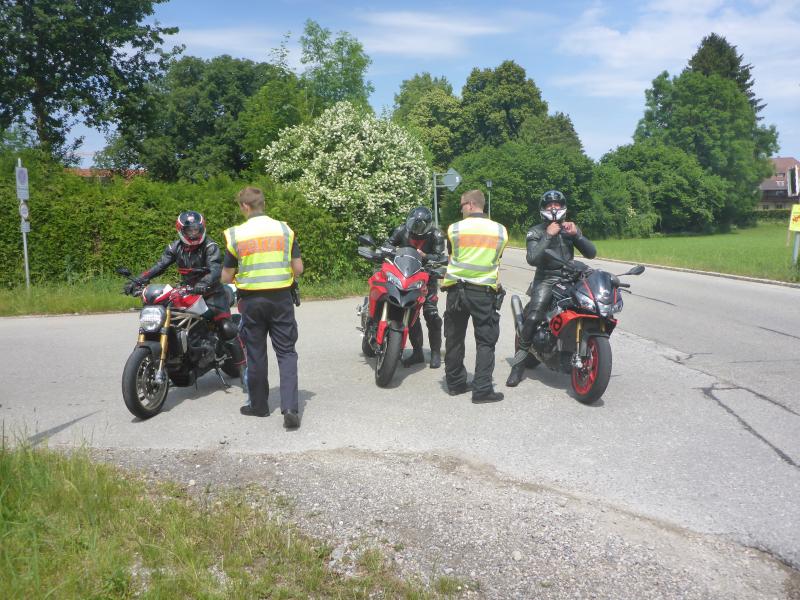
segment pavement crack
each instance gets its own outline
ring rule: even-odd
[[[776,330],[761,326],[758,326],[759,329],[769,332],[781,335],[795,339],[800,340],[800,336],[798,336],[791,334],[787,333],[783,331]]]
[[[788,455],[758,432],[746,421],[737,413],[718,398],[715,394],[716,391],[746,389],[738,386],[721,388],[713,385],[701,389],[704,395],[713,400],[722,408],[736,419],[744,428],[747,431],[760,440],[770,448],[786,463],[800,470],[800,466]]]

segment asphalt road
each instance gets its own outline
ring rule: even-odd
[[[513,349],[510,302],[504,306],[494,379],[507,398],[499,404],[472,405],[468,396],[449,397],[444,388],[443,371],[419,367],[399,370],[390,388],[379,389],[374,385],[372,362],[361,355],[354,299],[305,303],[298,310],[301,397],[306,409],[300,431],[284,432],[280,418],[256,419],[239,416],[238,408],[245,398],[239,388],[223,389],[213,373],[202,378],[197,387],[172,389],[164,413],[142,423],[127,412],[120,395],[120,375],[137,333],[137,313],[1,319],[0,412],[5,435],[56,445],[88,444],[93,447],[195,449],[235,452],[285,453],[342,448],[377,451],[445,453],[493,468],[522,482],[549,485],[632,512],[703,533],[717,534],[769,552],[797,568],[800,564],[800,402],[796,370],[800,360],[800,289],[781,287],[650,268],[641,277],[630,277],[632,287],[612,341],[615,368],[604,399],[590,407],[580,404],[568,393],[569,379],[539,367],[515,390],[503,387]],[[510,291],[523,291],[532,275],[520,250],[507,250],[502,278]],[[272,379],[270,404],[278,407],[277,378]],[[620,273],[627,266],[591,261]],[[471,371],[475,345],[468,344],[467,367]],[[273,358],[270,373],[278,372]]]

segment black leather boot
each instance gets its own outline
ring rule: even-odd
[[[431,350],[430,363],[430,369],[436,369],[440,368],[441,364],[441,350]]]
[[[509,375],[506,382],[506,387],[516,387],[524,379],[525,373],[525,365],[524,361],[513,366]]]

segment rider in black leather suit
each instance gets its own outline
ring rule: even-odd
[[[134,284],[142,285],[166,271],[175,262],[181,277],[181,284],[194,287],[194,292],[203,295],[207,305],[212,310],[225,339],[231,339],[237,335],[236,327],[230,320],[230,301],[220,281],[222,266],[222,255],[218,244],[205,235],[205,219],[200,213],[193,211],[184,211],[178,217],[175,224],[180,238],[168,245],[157,262],[150,268],[144,271],[134,280]]]
[[[574,248],[578,249],[584,257],[591,259],[596,256],[596,249],[593,243],[585,237],[573,222],[564,221],[566,214],[566,200],[563,194],[555,189],[544,193],[540,200],[540,213],[544,222],[531,227],[526,235],[527,262],[536,268],[535,276],[527,291],[531,299],[523,310],[524,321],[522,333],[519,338],[520,351],[529,349],[535,330],[543,320],[552,295],[552,287],[559,280],[561,272],[561,264],[546,254],[545,250],[550,249],[566,262],[574,258]],[[513,366],[506,384],[509,388],[518,385],[524,376],[525,362],[521,360]]]
[[[396,247],[415,247],[425,261],[445,262],[447,258],[445,237],[439,229],[433,226],[433,215],[428,208],[420,206],[410,212],[405,224],[397,227],[387,240],[386,244]],[[428,282],[428,292],[422,309],[422,313],[427,325],[429,341],[431,351],[430,368],[439,368],[441,364],[442,320],[438,312],[438,281],[432,278]],[[402,361],[405,367],[424,362],[423,345],[423,334],[420,319],[418,319],[409,331],[409,338],[412,348],[412,354]]]

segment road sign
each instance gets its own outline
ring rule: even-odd
[[[30,199],[29,198],[28,173],[26,168],[19,166],[16,169],[16,190],[18,199],[22,201]]]
[[[31,231],[30,222],[26,220],[22,219],[24,220],[21,220],[20,231],[23,233],[28,233]]]
[[[790,231],[800,232],[800,204],[794,204],[792,208],[790,219],[789,228]]]
[[[455,169],[451,168],[443,175],[441,180],[443,185],[452,191],[460,184],[462,177]]]
[[[25,202],[21,202],[19,206],[19,213],[21,217],[23,220],[27,220],[29,217],[29,213],[30,215],[28,204]]]

